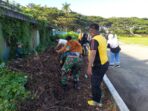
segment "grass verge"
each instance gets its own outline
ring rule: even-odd
[[[138,37],[132,36],[134,37],[120,36],[119,37],[119,41],[129,44],[135,44],[139,45],[148,46],[148,36]]]

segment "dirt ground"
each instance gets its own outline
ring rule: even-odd
[[[60,68],[58,59],[57,55],[54,51],[53,48],[49,48],[44,52],[42,53],[37,56],[31,56],[25,59],[17,60],[10,62],[9,67],[13,70],[25,72],[28,76],[28,81],[25,87],[29,90],[31,91],[32,96],[22,103],[21,102],[18,106],[18,111],[111,111],[112,107],[112,101],[105,88],[106,87],[103,87],[104,93],[103,104],[104,104],[103,108],[99,109],[98,107],[91,107],[87,105],[87,101],[91,96],[90,81],[89,77],[87,80],[84,76],[86,68],[86,63],[84,63],[82,67],[82,71],[80,79],[80,83],[81,89],[79,90],[73,89],[72,82],[69,82],[69,89],[66,91],[64,91],[60,84]]]

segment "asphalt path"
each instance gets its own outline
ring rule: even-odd
[[[121,47],[122,48],[121,55],[121,67],[119,68],[109,68],[107,75],[122,98],[130,110],[131,111],[148,111],[148,47],[144,46],[132,45],[123,44],[122,42]]]

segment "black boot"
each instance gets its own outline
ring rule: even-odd
[[[78,81],[74,81],[74,89],[75,89],[79,90],[80,88],[79,82]]]
[[[63,85],[62,86],[62,87],[64,91],[68,91],[69,89],[67,84]]]

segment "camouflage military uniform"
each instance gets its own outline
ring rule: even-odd
[[[73,78],[74,83],[77,83],[79,80],[80,73],[81,65],[82,62],[80,58],[76,56],[67,56],[67,57],[64,64],[62,68],[62,72],[61,81],[62,85],[67,85],[68,77],[70,73]]]

